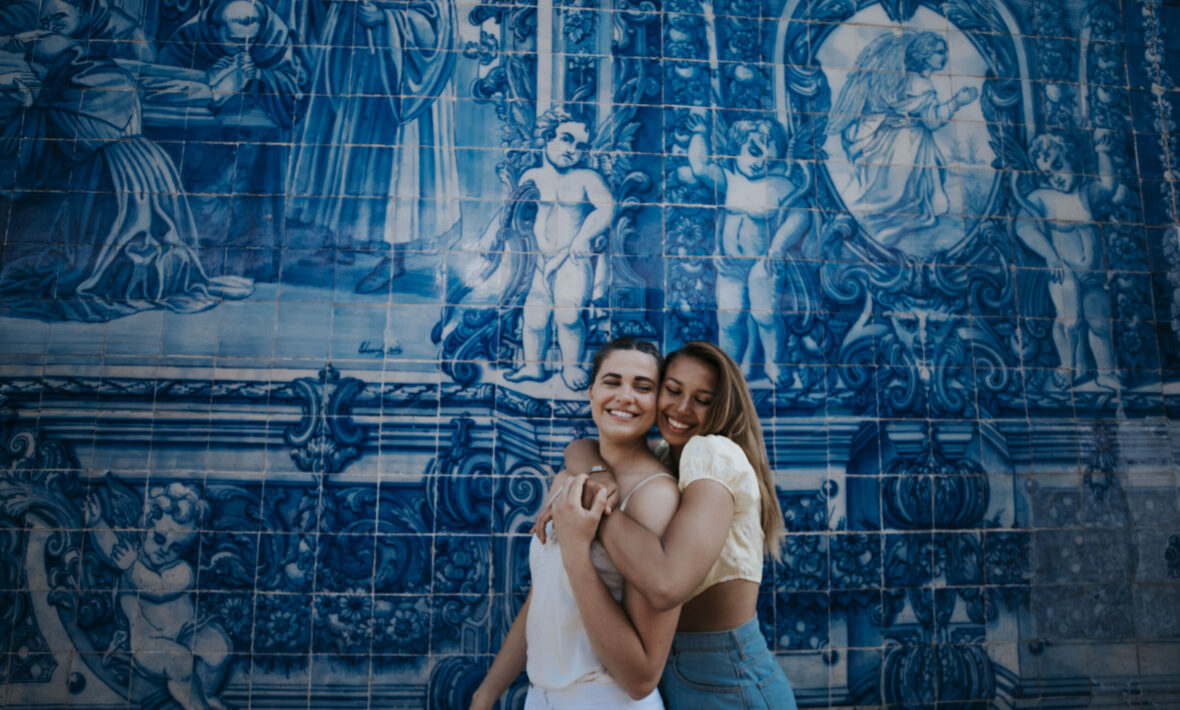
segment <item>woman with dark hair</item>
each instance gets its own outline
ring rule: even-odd
[[[664,706],[656,689],[676,628],[678,609],[675,605],[659,611],[625,582],[593,536],[606,503],[605,491],[600,492],[588,511],[582,505],[586,477],[559,473],[547,501],[562,517],[549,525],[547,540],[532,539],[529,554],[532,587],[487,674],[473,696],[471,710],[491,708],[524,669],[530,681],[525,710],[588,710],[592,708],[629,708],[633,710],[661,710]],[[677,508],[679,494],[673,477],[647,446],[646,437],[656,419],[656,397],[663,359],[652,344],[622,337],[606,344],[594,359],[589,394],[591,415],[598,429],[601,458],[616,470],[622,509],[638,529],[649,535],[659,536]]]
[[[597,535],[624,578],[657,609],[673,609],[682,604],[678,629],[660,686],[668,708],[766,707],[789,710],[797,707],[791,687],[760,632],[756,609],[764,557],[779,558],[785,528],[756,410],[740,369],[730,356],[713,344],[694,340],[668,356],[657,405],[657,424],[664,440],[656,451],[678,473],[681,505],[661,536],[650,533],[626,515],[604,515]],[[620,471],[601,457],[594,440],[580,440],[566,447],[566,468],[573,472],[608,466],[610,471],[593,474],[606,480]],[[559,529],[577,511],[555,506],[551,514]]]

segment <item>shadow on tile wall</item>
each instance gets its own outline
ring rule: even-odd
[[[790,535],[784,561],[767,569],[760,604],[761,627],[806,707],[1180,706],[1180,510],[1172,419],[1180,392],[1180,91],[1180,7],[1174,2],[1028,1],[634,0],[527,3],[358,0],[10,0],[0,8],[0,235],[0,703],[8,707],[464,707],[527,590],[527,531],[565,442],[593,431],[582,392],[589,353],[614,334],[653,339],[669,349],[696,337],[719,342],[743,364],[762,417]]]

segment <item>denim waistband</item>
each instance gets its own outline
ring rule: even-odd
[[[737,650],[743,657],[748,653],[759,652],[767,648],[764,636],[761,631],[757,614],[751,620],[729,630],[710,632],[676,632],[672,648],[682,652],[711,652]]]

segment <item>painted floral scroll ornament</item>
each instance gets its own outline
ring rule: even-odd
[[[317,378],[298,378],[290,386],[301,401],[304,414],[299,422],[288,427],[284,433],[284,440],[293,447],[289,453],[300,470],[322,474],[339,472],[361,455],[360,447],[365,437],[365,430],[354,422],[351,416],[351,402],[365,385],[360,379],[349,377],[341,377],[339,372],[329,364],[322,369]]]

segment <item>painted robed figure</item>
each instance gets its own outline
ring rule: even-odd
[[[454,151],[453,94],[457,15],[453,3],[422,0],[407,2],[312,0],[306,7],[305,41],[312,54],[311,96],[306,117],[297,127],[288,187],[288,217],[292,224],[320,231],[326,246],[347,249],[384,241],[392,251],[357,288],[366,292],[382,289],[399,270],[399,246],[418,238],[431,238],[449,231],[459,220],[458,177]]]

